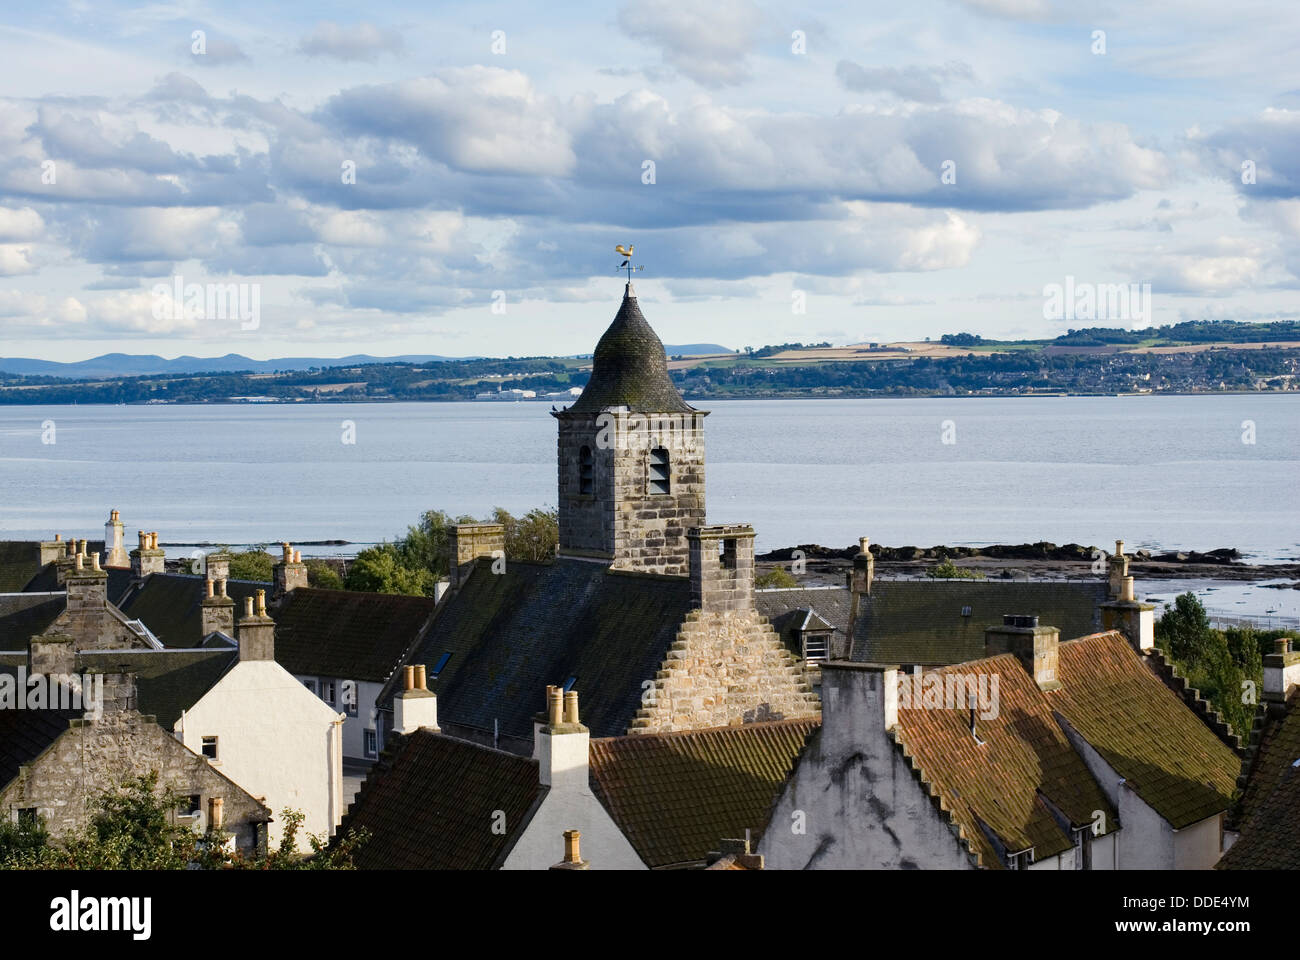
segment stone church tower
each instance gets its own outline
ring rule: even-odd
[[[591,377],[580,398],[569,408],[553,413],[558,422],[559,555],[607,560],[613,569],[688,576],[690,555],[687,531],[705,524],[705,492],[703,418],[708,414],[688,406],[670,379],[663,345],[642,314],[630,282],[617,315],[596,346]]]

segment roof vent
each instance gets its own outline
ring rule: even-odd
[[[1039,617],[1035,615],[1034,616],[1022,615],[1004,615],[1004,621],[1003,625],[1018,628],[1037,628],[1039,625]]]

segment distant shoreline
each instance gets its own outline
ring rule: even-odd
[[[1105,393],[1047,392],[1028,394],[1016,392],[967,394],[920,393],[916,394],[846,394],[833,396],[801,394],[761,394],[721,397],[682,395],[687,402],[705,404],[767,400],[921,400],[926,399],[949,400],[1006,399],[1116,398],[1257,396],[1300,396],[1300,390],[1205,390],[1201,391],[1160,391],[1133,393]],[[482,400],[471,398],[436,398],[420,399],[398,398],[342,398],[338,399],[273,399],[253,401],[227,400],[140,402],[123,403],[90,401],[70,403],[19,403],[0,399],[0,409],[11,407],[118,407],[287,406],[302,406],[410,404],[458,404],[471,403],[505,405],[559,403],[542,399]]]

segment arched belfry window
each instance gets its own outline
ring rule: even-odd
[[[669,452],[666,448],[659,447],[651,450],[649,456],[649,492],[653,495],[668,495],[671,491],[671,472]]]
[[[594,474],[592,449],[585,445],[580,448],[579,455],[579,495],[592,495],[594,485],[593,478]]]

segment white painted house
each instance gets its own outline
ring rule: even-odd
[[[342,778],[342,732],[344,717],[318,698],[274,659],[274,621],[266,615],[263,596],[256,607],[250,597],[243,617],[236,625],[239,659],[201,697],[183,712],[173,727],[176,737],[255,797],[263,798],[274,817],[267,836],[272,847],[281,841],[284,809],[300,810],[305,818],[297,840],[300,851],[310,850],[306,834],[329,836],[343,815]]]

